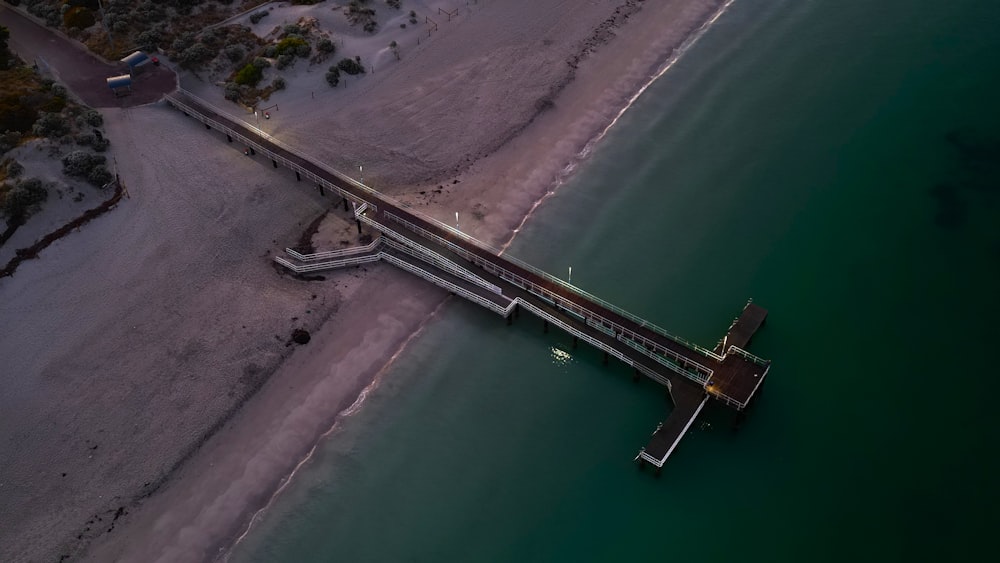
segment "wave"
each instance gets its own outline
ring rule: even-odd
[[[637,91],[633,93],[606,126],[586,142],[583,146],[560,171],[548,190],[534,202],[519,224],[512,232],[508,240],[500,246],[501,253],[505,252],[540,205],[552,196],[570,179],[577,168],[582,162],[586,161],[596,147],[615,126],[623,116],[655,82],[668,72],[680,59],[709,29],[729,8],[737,0],[726,0],[702,25],[695,30],[677,47],[672,52],[660,66]]]

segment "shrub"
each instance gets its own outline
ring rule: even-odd
[[[284,26],[282,33],[283,36],[295,35],[302,36],[303,32],[302,28],[296,24],[290,24]]]
[[[140,33],[137,37],[136,44],[139,49],[148,52],[155,52],[161,39],[160,34],[154,30],[147,30]]]
[[[316,47],[319,52],[326,54],[332,54],[335,52],[336,48],[335,44],[331,40],[327,38],[323,38],[318,42]]]
[[[286,85],[285,80],[281,77],[277,77],[272,81],[272,85],[275,90],[281,90],[285,89]]]
[[[364,66],[360,64],[360,57],[356,57],[355,59],[345,58],[341,59],[337,65],[338,69],[350,75],[365,74]]]
[[[331,66],[325,76],[326,80],[331,87],[335,87],[338,86],[340,78],[340,69],[336,66]]]
[[[107,160],[104,156],[92,154],[82,150],[76,150],[66,156],[62,160],[64,173],[69,176],[87,178],[95,166],[103,166]]]
[[[234,63],[240,62],[245,55],[243,48],[239,45],[231,45],[225,48],[224,53],[227,59]]]
[[[18,178],[24,171],[24,167],[20,163],[15,160],[10,160],[7,164],[7,177],[13,179]]]
[[[267,68],[271,66],[270,62],[265,58],[259,57],[255,57],[251,64],[255,67],[262,70],[262,69]]]
[[[195,69],[199,67],[205,62],[213,58],[214,52],[202,43],[196,43],[183,51],[178,58],[181,66],[188,69]]]
[[[21,223],[39,208],[40,204],[47,199],[48,193],[43,182],[35,177],[17,182],[8,192],[3,199],[2,212],[9,222]]]
[[[311,46],[307,43],[299,45],[295,48],[295,54],[301,58],[305,58],[309,56],[311,52]]]
[[[241,91],[239,85],[233,82],[226,82],[224,89],[224,94],[226,99],[231,101],[235,101],[239,98]]]
[[[103,187],[113,179],[113,176],[107,168],[102,164],[93,167],[87,177],[88,182],[97,187]]]
[[[92,109],[87,109],[82,116],[85,122],[89,125],[95,127],[99,127],[103,125],[103,117],[101,113],[97,111]]]
[[[264,56],[270,58],[275,58],[278,54],[277,49],[275,45],[268,45],[264,50]]]
[[[276,65],[278,69],[283,69],[294,64],[295,58],[293,54],[287,53],[278,56]]]
[[[260,20],[269,15],[269,11],[264,10],[253,13],[249,18],[252,24],[257,24]]]
[[[399,0],[386,0],[386,3],[391,7],[395,9],[400,9],[401,7],[401,1]]]
[[[309,51],[309,46],[305,39],[299,36],[289,36],[276,43],[276,53],[280,55],[287,53],[296,53],[303,46],[305,47],[307,56]]]
[[[176,38],[171,45],[171,50],[175,52],[180,53],[195,44],[195,38],[193,34],[189,32],[185,32]]]
[[[254,86],[262,79],[263,76],[262,69],[252,64],[247,64],[237,72],[234,78],[234,82],[241,85]]]
[[[69,132],[69,125],[66,120],[58,113],[54,113],[42,112],[32,128],[34,134],[50,138],[60,137]]]

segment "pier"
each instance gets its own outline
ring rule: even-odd
[[[307,273],[384,260],[506,318],[509,324],[522,308],[540,318],[546,331],[553,325],[603,352],[605,363],[613,357],[633,368],[636,380],[643,375],[667,388],[674,407],[668,418],[657,427],[647,445],[634,458],[640,465],[651,464],[659,471],[710,399],[736,411],[738,421],[760,391],[771,363],[746,351],[754,334],[765,322],[768,311],[749,301],[716,347],[710,350],[687,341],[570,284],[500,252],[453,227],[433,219],[293,149],[245,123],[219,112],[206,102],[182,90],[166,97],[170,105],[245,147],[248,154],[269,159],[275,168],[282,166],[294,171],[297,180],[313,182],[321,193],[329,192],[352,204],[354,219],[380,234],[371,244],[362,247],[304,255],[288,249],[285,256],[274,256],[275,262],[296,273]]]

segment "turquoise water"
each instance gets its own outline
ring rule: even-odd
[[[329,438],[233,556],[231,561],[844,561],[961,561],[988,556],[1000,498],[998,374],[991,352],[1000,308],[1000,74],[1000,2],[964,0],[948,2],[739,0],[708,34],[630,110],[575,177],[537,211],[509,252],[563,277],[571,265],[574,283],[702,345],[713,345],[749,296],[772,314],[751,350],[775,361],[765,392],[739,433],[731,432],[727,410],[709,410],[658,477],[630,462],[669,406],[652,382],[631,383],[630,372],[555,331],[542,335],[541,322],[525,314],[512,327],[485,311],[455,299],[414,343],[362,409]]]

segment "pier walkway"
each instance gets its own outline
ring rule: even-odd
[[[254,156],[260,155],[295,172],[297,179],[313,182],[323,194],[328,190],[353,203],[355,219],[382,234],[368,246],[306,255],[289,250],[274,261],[295,272],[304,273],[385,260],[509,319],[524,309],[543,319],[545,328],[554,325],[584,341],[614,357],[667,388],[675,406],[669,418],[658,427],[649,443],[635,459],[661,468],[710,397],[741,413],[748,407],[767,376],[771,363],[744,350],[768,312],[750,301],[713,351],[676,337],[646,321],[527,264],[507,256],[452,227],[428,217],[287,146],[245,122],[223,114],[209,104],[182,90],[167,97],[168,103],[212,129],[222,132],[229,142],[240,142]]]

